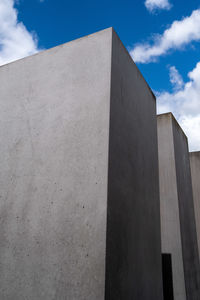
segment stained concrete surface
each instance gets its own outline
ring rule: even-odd
[[[27,299],[69,300],[138,299],[149,300],[162,299],[159,212],[155,100],[149,88],[113,30],[111,28],[1,67],[0,72],[0,153],[0,197],[0,299],[18,300]]]
[[[197,234],[198,244],[199,256],[200,254],[200,151],[196,152],[190,152],[190,159],[191,173],[192,179],[193,195],[194,201],[195,215]]]

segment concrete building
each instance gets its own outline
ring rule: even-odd
[[[0,299],[19,300],[25,299],[34,300],[87,300],[131,300],[155,300],[162,299],[161,253],[156,122],[156,104],[153,94],[118,37],[111,28],[100,32],[1,67],[0,72],[0,154]]]
[[[200,296],[200,271],[198,253],[196,232],[192,191],[189,157],[187,138],[171,113],[159,115],[157,118],[158,128],[159,170],[160,188],[161,214],[161,233],[163,260],[165,264],[168,257],[168,264],[171,260],[172,267],[170,271],[170,264],[167,272],[169,288],[174,295],[174,300],[198,300]]]
[[[194,200],[195,216],[196,223],[197,237],[198,242],[199,256],[200,254],[200,152],[191,152],[190,155],[190,162],[192,179],[193,195]]]

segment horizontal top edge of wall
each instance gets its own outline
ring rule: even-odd
[[[157,117],[161,117],[173,115],[172,112],[167,112],[165,113],[157,114]]]
[[[192,157],[192,155],[196,156],[200,156],[200,151],[193,151],[188,153],[191,155]]]

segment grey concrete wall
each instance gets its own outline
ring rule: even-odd
[[[0,167],[0,280],[0,299],[20,300],[24,299],[35,300],[49,299],[62,300],[91,300],[104,298],[106,236],[108,155],[110,94],[112,29],[92,35],[66,44],[16,62],[0,67]]]
[[[192,152],[188,155],[190,155],[190,160],[191,172],[192,180],[193,194],[194,204],[195,216],[196,224],[197,236],[198,244],[199,256],[200,254],[200,152]]]
[[[184,273],[182,249],[179,210],[178,195],[177,186],[176,169],[174,147],[174,142],[172,125],[173,119],[172,115],[170,113],[168,114],[158,115],[157,119],[158,131],[158,142],[159,164],[160,197],[161,217],[161,229],[162,251],[164,253],[170,253],[172,256],[173,288],[174,292],[174,300],[182,300],[186,299],[186,295]]]
[[[108,199],[107,242],[106,275],[106,300],[132,299],[153,300],[162,299],[161,251],[160,230],[159,194],[158,183],[158,165],[156,117],[156,104],[154,96],[129,55],[120,41],[118,37],[114,33],[112,47],[112,68],[111,91],[110,133],[109,156]]]
[[[199,300],[200,296],[200,270],[196,229],[195,219],[193,198],[191,178],[190,163],[189,158],[188,143],[187,138],[175,119],[173,119],[173,131],[174,139],[175,159],[176,165],[177,183],[177,187],[179,203],[181,233],[183,252],[183,256],[185,277],[186,287],[187,299],[192,300]]]
[[[109,29],[49,50],[0,68],[0,153],[0,241],[0,299],[58,300],[93,300],[114,299],[149,300],[162,299],[161,272],[158,179],[155,100],[146,83],[112,29]]]

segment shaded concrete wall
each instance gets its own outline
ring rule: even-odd
[[[177,186],[179,205],[181,232],[183,255],[184,268],[185,278],[186,287],[187,299],[192,300],[199,300],[200,296],[200,270],[196,229],[195,219],[193,198],[191,176],[189,156],[188,147],[188,143],[187,138],[181,128],[173,117],[173,132],[174,138],[175,160],[176,166]]]
[[[162,249],[162,253],[170,253],[172,256],[172,262],[173,280],[174,300],[182,300],[186,299],[186,295],[184,275],[183,258],[182,251],[181,234],[179,212],[178,194],[177,187],[176,169],[174,147],[174,142],[172,124],[172,118],[174,117],[170,114],[157,115],[158,137],[159,168],[160,194],[161,216],[161,231]]]
[[[0,137],[0,189],[1,193],[0,208],[0,299],[89,300],[115,299],[148,300],[162,299],[160,243],[160,233],[155,100],[150,90],[135,65],[112,29],[109,29],[98,33],[49,50],[0,68],[0,118],[1,122]]]
[[[188,155],[190,155],[190,164],[191,168],[192,184],[193,190],[194,206],[195,214],[196,226],[198,243],[199,255],[200,253],[200,152],[192,152]]]
[[[158,179],[158,160],[157,145],[156,104],[155,99],[151,91],[116,34],[114,34],[112,45],[112,67],[111,90],[110,123],[109,160],[108,191],[107,249],[106,266],[106,300],[136,299],[149,300],[162,299],[161,251],[160,230],[159,194]]]

